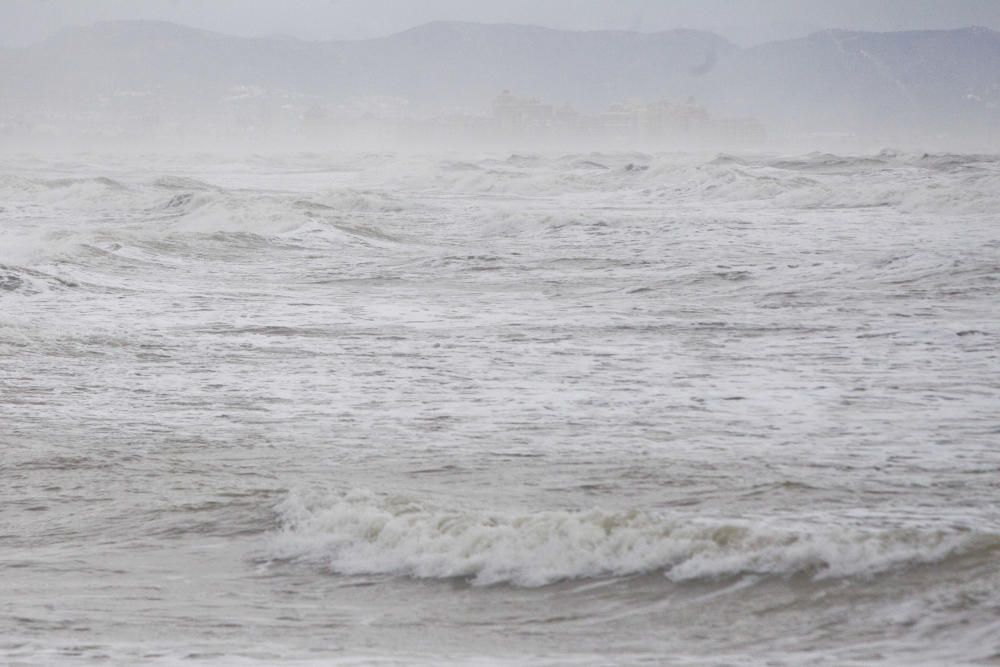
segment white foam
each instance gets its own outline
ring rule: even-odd
[[[410,499],[359,491],[328,493],[307,490],[292,492],[277,508],[284,527],[270,539],[269,557],[320,563],[339,575],[388,574],[427,578],[464,577],[479,585],[506,583],[531,587],[568,579],[623,575],[661,571],[671,580],[682,581],[752,574],[788,575],[805,574],[818,578],[869,575],[905,565],[935,562],[988,540],[992,544],[998,540],[955,530],[899,527],[876,530],[820,523],[694,517],[637,511],[614,512],[600,510],[517,512],[474,511],[431,507]]]

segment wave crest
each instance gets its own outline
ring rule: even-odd
[[[1000,545],[1000,538],[953,529],[888,528],[875,530],[851,526],[736,519],[713,519],[636,511],[613,512],[596,509],[583,511],[485,512],[432,508],[414,500],[359,491],[332,493],[296,490],[277,507],[283,528],[271,537],[268,554],[272,558],[316,563],[344,575],[387,574],[425,578],[467,578],[477,585],[504,583],[530,587],[571,579],[660,572],[676,582],[752,574],[788,576],[802,574],[818,578],[862,576],[910,565],[935,562],[987,543],[990,548]]]

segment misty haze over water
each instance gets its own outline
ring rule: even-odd
[[[11,148],[204,148],[248,150],[383,149],[459,150],[467,148],[690,150],[878,150],[887,146],[920,150],[996,150],[1000,115],[1000,34],[984,27],[891,33],[824,30],[797,39],[740,47],[708,31],[676,30],[652,33],[612,31],[571,32],[513,24],[431,23],[375,40],[311,42],[285,38],[236,37],[160,22],[128,21],[67,28],[37,45],[0,51],[0,84],[5,93],[0,114],[0,139]],[[533,103],[507,119],[497,112],[497,100],[504,95]]]
[[[0,13],[0,271],[0,662],[21,665],[509,664],[514,665],[989,665],[1000,659],[1000,10],[985,2],[532,2],[147,2],[10,0]]]

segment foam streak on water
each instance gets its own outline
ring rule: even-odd
[[[519,156],[298,155],[248,158],[81,155],[63,162],[10,157],[0,164],[0,658],[18,664],[446,664],[976,664],[1000,659],[1000,165],[997,156],[883,154],[868,156],[712,157],[630,154]]]

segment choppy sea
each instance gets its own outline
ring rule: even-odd
[[[270,665],[279,664],[723,665],[1000,664],[1000,156],[886,153],[867,155],[291,155],[245,157],[78,154],[62,159],[9,156],[0,160],[0,661],[14,665]]]

